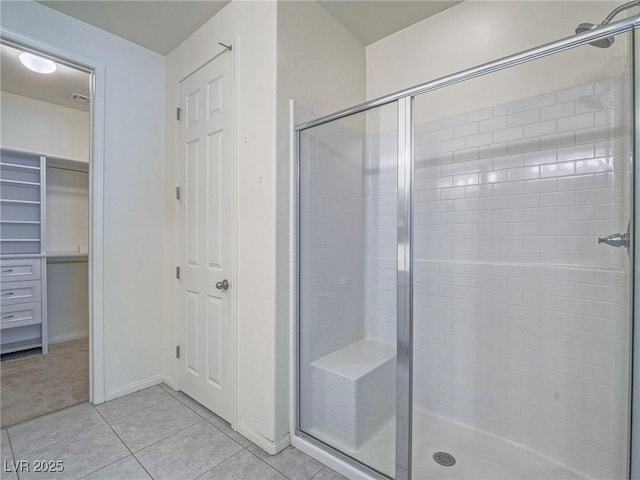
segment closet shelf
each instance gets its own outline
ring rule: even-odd
[[[5,203],[22,204],[35,205],[39,205],[42,203],[39,201],[32,201],[22,200],[4,199],[0,198],[0,202]]]
[[[19,238],[15,239],[9,238],[0,238],[0,242],[40,242],[40,240],[39,238],[35,239],[25,239]]]
[[[23,165],[11,163],[4,162],[0,162],[0,167],[6,167],[23,169],[32,170],[40,170],[40,167]]]
[[[3,344],[0,353],[4,354],[6,353],[10,353],[22,350],[30,349],[35,348],[42,347],[42,343],[38,340],[37,342],[32,339],[20,341]]]
[[[40,182],[36,182],[20,181],[16,180],[4,179],[0,178],[0,182],[3,183],[19,185],[34,186],[40,186]]]
[[[84,252],[70,251],[61,251],[59,252],[46,252],[44,256],[48,259],[84,259],[88,258],[88,253]]]
[[[38,221],[33,221],[15,220],[0,220],[0,224],[39,224],[42,222]]]

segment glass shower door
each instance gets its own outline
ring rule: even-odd
[[[299,141],[299,260],[299,394],[298,425],[302,433],[381,473],[393,477],[395,470],[396,359],[397,303],[397,184],[398,106],[391,104],[301,131]]]
[[[631,33],[619,34],[609,49],[585,45],[415,97],[414,153],[413,370],[413,478],[499,479],[624,478],[628,475],[632,260],[629,246],[632,214],[632,127],[633,73]]]

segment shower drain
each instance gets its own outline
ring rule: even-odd
[[[436,452],[433,456],[433,460],[440,465],[448,467],[455,465],[456,461],[454,456],[446,452]]]

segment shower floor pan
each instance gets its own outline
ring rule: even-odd
[[[419,409],[414,409],[413,466],[413,480],[455,479],[460,480],[569,480],[587,479],[591,478],[552,459],[515,443]],[[394,454],[395,428],[395,420],[390,420],[367,442],[358,449],[345,449],[346,453],[381,472],[393,475],[395,462]],[[456,460],[455,465],[448,467],[439,465],[433,458],[435,452],[446,452],[452,454]]]

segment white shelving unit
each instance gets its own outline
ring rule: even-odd
[[[44,355],[48,352],[47,331],[46,300],[45,214],[46,158],[43,156],[4,149],[0,149],[0,329],[2,336],[0,347],[1,353],[8,353],[41,346]],[[19,340],[5,341],[9,330],[18,333]]]

